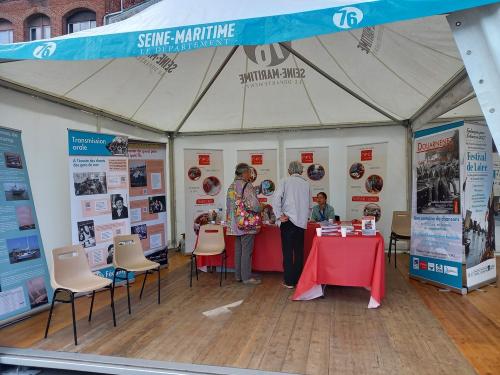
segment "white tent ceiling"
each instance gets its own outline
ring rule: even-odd
[[[443,15],[293,41],[291,47],[346,88],[380,111],[375,110],[321,75],[282,47],[276,45],[256,47],[238,48],[206,94],[183,123],[185,116],[234,47],[208,48],[174,54],[122,59],[80,61],[15,61],[0,64],[0,80],[30,88],[165,131],[176,131],[182,123],[181,132],[227,131],[287,127],[402,121],[411,118],[434,94],[464,67],[447,22]],[[443,117],[465,117],[482,115],[477,100],[473,99],[447,113]],[[245,73],[255,79],[242,85],[241,78]],[[300,74],[295,78],[285,78],[284,73]]]

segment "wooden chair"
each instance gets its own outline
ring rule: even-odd
[[[141,300],[147,276],[149,273],[158,272],[158,290],[157,294],[158,304],[160,304],[160,264],[149,260],[145,257],[139,237],[136,233],[135,235],[122,235],[114,237],[114,251],[113,264],[115,268],[113,279],[113,295],[117,279],[126,281],[127,291],[128,311],[131,315],[131,309],[129,285],[129,273],[134,272],[145,272],[140,295]],[[125,273],[125,277],[119,276],[120,271]]]
[[[85,293],[92,292],[92,297],[88,321],[91,321],[93,307],[95,295],[95,291],[104,288],[109,288],[111,299],[111,306],[114,326],[116,326],[116,321],[114,305],[114,298],[111,280],[98,276],[91,272],[85,252],[81,245],[74,245],[55,249],[52,251],[53,263],[52,284],[54,288],[54,292],[48,319],[44,337],[47,338],[55,301],[66,303],[71,303],[72,309],[73,330],[75,346],[77,343],[77,336],[74,301],[76,293]]]
[[[208,224],[200,227],[196,247],[191,256],[190,281],[190,287],[192,287],[193,269],[194,264],[196,275],[196,279],[198,280],[197,256],[208,256],[221,255],[220,281],[220,286],[222,286],[222,276],[224,271],[226,280],[227,278],[227,263],[224,236],[224,231],[222,225]]]
[[[411,239],[411,216],[410,212],[406,211],[394,211],[393,214],[390,241],[388,256],[389,264],[390,260],[392,251],[392,246],[394,243],[394,257],[395,269],[397,266],[396,260],[397,248],[397,241],[407,241]]]

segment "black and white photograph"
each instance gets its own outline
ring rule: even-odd
[[[41,256],[41,252],[38,240],[38,238],[35,234],[34,236],[23,237],[10,239],[7,239],[6,242],[9,258],[10,263],[13,264],[40,258]]]
[[[163,196],[153,196],[148,198],[149,208],[149,213],[151,214],[163,212],[166,212],[166,200],[165,196],[161,195]]]
[[[128,138],[126,137],[120,136],[116,136],[111,143],[107,144],[106,148],[110,151],[112,155],[117,156],[127,156],[128,152]]]
[[[22,169],[23,167],[22,159],[20,154],[15,153],[11,152],[5,152],[4,154],[5,164],[7,168]]]
[[[88,248],[96,246],[95,230],[94,221],[92,220],[88,220],[86,221],[77,222],[78,228],[79,243],[85,248]]]
[[[73,174],[75,195],[78,196],[90,195],[107,194],[107,187],[106,172],[78,172]]]
[[[34,308],[48,303],[48,295],[45,283],[44,277],[40,276],[27,280],[26,284],[31,308]]]
[[[325,169],[322,165],[318,164],[313,164],[309,166],[307,170],[307,174],[310,179],[314,181],[318,181],[322,179],[325,175]]]
[[[365,172],[365,168],[363,164],[358,162],[352,164],[349,170],[349,174],[351,178],[357,180],[363,177],[363,176]]]
[[[129,218],[128,217],[128,209],[126,205],[125,206],[125,201],[124,197],[120,194],[112,194],[111,197],[112,216],[112,220],[116,220]]]
[[[139,224],[141,225],[131,226],[131,234],[137,234],[141,240],[146,239],[147,237],[147,225],[145,224]]]
[[[417,213],[422,214],[460,214],[460,172],[459,149],[459,130],[454,130],[437,135],[426,141],[424,140],[418,143],[421,151],[416,153],[417,165],[416,169],[417,181]],[[437,143],[440,147],[434,147]]]
[[[30,200],[27,185],[24,183],[4,183],[3,186],[6,200],[9,201]]]
[[[146,161],[140,160],[129,160],[130,187],[147,187],[147,172]]]

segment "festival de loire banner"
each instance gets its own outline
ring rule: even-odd
[[[494,252],[494,238],[493,207],[493,175],[491,153],[491,136],[487,127],[457,122],[415,132],[413,168],[412,231],[410,265],[410,275],[425,279],[459,290],[463,287],[472,288],[496,276],[496,269],[491,259]]]
[[[200,226],[213,222],[219,222],[224,219],[226,193],[223,189],[223,178],[224,174],[223,163],[223,150],[184,149],[185,197],[185,212],[186,252],[192,252],[196,243],[196,239]]]
[[[28,173],[21,140],[21,132],[0,127],[0,322],[30,311],[40,306],[48,304],[52,297],[52,292],[47,264],[39,230]]]
[[[166,144],[130,141],[128,145],[130,192],[130,211],[131,233],[139,235],[144,252],[148,259],[163,264],[167,264],[167,207],[165,179]]]
[[[330,191],[329,182],[329,147],[316,147],[314,148],[290,148],[286,149],[286,170],[291,161],[298,161],[302,163],[304,167],[304,171],[303,176],[310,182],[313,196],[313,201],[316,202],[316,197],[319,192],[324,192],[328,195]]]
[[[383,227],[386,222],[385,218],[390,217],[383,209],[383,204],[385,192],[384,185],[386,177],[387,161],[387,143],[374,143],[376,144],[353,145],[347,147],[347,161],[348,165],[347,190],[347,220],[359,219],[365,216],[374,216],[377,223],[377,229]]]
[[[277,221],[270,203],[274,194],[276,187],[278,175],[277,172],[277,149],[266,149],[262,150],[237,150],[237,163],[246,163],[251,166],[252,174],[252,183],[257,191],[259,200],[263,208],[262,213],[263,217],[262,219],[264,223],[273,224]]]
[[[70,185],[72,240],[73,244],[81,244],[85,249],[91,269],[97,274],[112,279],[114,270],[112,266],[114,249],[113,240],[116,235],[130,234],[129,191],[128,144],[128,137],[97,133],[68,130]]]

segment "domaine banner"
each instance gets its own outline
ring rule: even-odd
[[[465,147],[463,192],[464,206],[462,212],[463,224],[463,241],[467,273],[467,287],[472,288],[476,286],[496,279],[495,238],[495,212],[493,179],[494,173],[492,159],[492,138],[487,126],[469,124],[465,123],[463,131]]]
[[[330,191],[329,182],[329,147],[317,147],[315,148],[310,148],[306,149],[300,148],[290,148],[286,150],[286,170],[291,161],[300,161],[304,166],[304,172],[303,176],[307,178],[311,184],[313,197],[313,201],[316,201],[316,195],[320,192],[324,192],[328,195]]]
[[[386,221],[385,218],[390,218],[390,213],[385,213],[383,209],[384,193],[385,192],[384,185],[386,177],[387,161],[387,143],[380,143],[376,144],[355,145],[347,147],[348,176],[347,179],[347,220],[358,219],[364,216],[374,216],[377,223],[377,229],[383,227]]]
[[[85,249],[91,269],[105,277],[112,278],[114,270],[112,266],[114,249],[113,240],[115,235],[130,234],[129,192],[128,141],[127,137],[68,130],[70,185],[72,229],[72,238],[73,244],[81,244]]]
[[[461,133],[463,129],[463,122],[459,122],[421,131],[415,133],[413,163],[412,231],[411,241],[410,274],[458,289],[462,289],[462,256],[463,252],[462,239],[462,207],[460,187],[463,183],[461,173],[460,163],[464,150]]]
[[[224,218],[223,214],[225,206],[225,191],[223,191],[223,154],[222,150],[208,150],[184,149],[185,177],[185,207],[186,219],[185,223],[186,239],[186,251],[190,252],[194,250],[196,239],[200,226],[208,223],[212,221],[219,221]]]
[[[21,140],[21,132],[0,127],[0,322],[49,303],[52,297],[52,292],[47,264],[39,230],[28,173]]]
[[[258,197],[263,207],[263,222],[273,224],[276,220],[272,207],[270,204],[275,191],[278,177],[277,170],[277,149],[268,149],[266,150],[238,150],[237,155],[237,163],[248,163],[252,168],[252,182],[258,193]]]
[[[141,142],[128,142],[130,193],[130,211],[131,233],[139,235],[145,255],[150,259],[167,265],[167,204],[165,182],[166,144]]]

